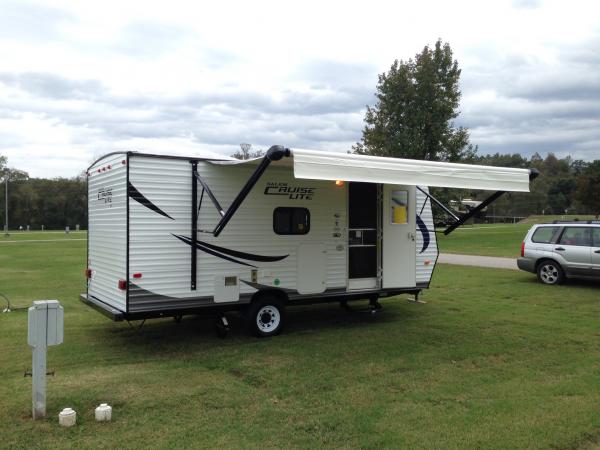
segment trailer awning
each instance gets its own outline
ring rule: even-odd
[[[487,166],[427,161],[362,155],[329,153],[307,150],[292,150],[295,178],[355,181],[364,182],[458,188],[529,192],[529,170]]]
[[[511,168],[394,158],[297,149],[293,149],[290,157],[273,162],[274,166],[288,165],[293,164],[295,178],[302,179],[335,180],[393,184],[504,191],[513,191],[529,192],[530,173],[528,169]],[[257,164],[262,158],[254,160],[242,161],[215,161],[216,164]]]

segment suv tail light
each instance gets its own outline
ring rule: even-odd
[[[523,241],[521,245],[521,257],[524,257],[525,255],[525,242]]]

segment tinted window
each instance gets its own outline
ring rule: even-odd
[[[568,245],[581,246],[591,246],[591,229],[583,227],[566,227],[563,232],[559,241],[560,244]]]
[[[310,229],[310,214],[307,208],[283,207],[277,207],[273,213],[273,228],[276,233],[282,235],[300,235],[307,234]]]
[[[534,233],[532,237],[532,241],[536,243],[550,243],[553,236],[559,228],[557,227],[539,227]]]
[[[595,227],[597,228],[592,228],[593,232],[593,246],[596,247],[600,247],[600,227]]]

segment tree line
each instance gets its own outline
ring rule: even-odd
[[[600,184],[600,160],[589,162],[573,160],[569,157],[559,158],[550,153],[543,157],[536,153],[530,158],[517,154],[497,154],[490,155],[471,155],[468,161],[463,162],[486,165],[523,168],[534,168],[540,171],[540,176],[531,184],[531,193],[507,193],[488,208],[488,216],[524,217],[533,214],[559,215],[568,214],[590,214],[597,215],[600,211],[600,197],[597,193],[597,189]],[[83,229],[87,228],[87,185],[85,177],[45,179],[41,178],[31,178],[23,171],[12,170],[9,185],[9,224],[11,229],[30,226],[32,230],[40,230],[43,224],[45,229],[63,229],[69,225],[73,230],[77,224]],[[482,200],[489,192],[448,189],[437,189],[434,195],[446,204],[451,200],[461,200],[467,198]],[[4,228],[5,208],[5,185],[3,175],[0,180],[0,228]],[[0,173],[6,173],[5,168],[0,164]]]
[[[30,178],[26,172],[16,169],[7,169],[6,164],[6,158],[0,155],[0,180],[2,184],[0,188],[1,195],[0,202],[0,227],[4,229],[5,221],[6,201],[5,190],[7,186],[5,179],[9,176],[8,189],[9,229],[26,229],[28,225],[32,230],[49,229],[63,229],[67,226],[74,230],[77,224],[83,229],[87,228],[87,184],[84,177],[44,179],[45,178]]]

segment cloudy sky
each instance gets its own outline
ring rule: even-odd
[[[378,74],[387,70],[394,60],[411,58],[427,44],[434,44],[438,37],[451,44],[462,71],[461,85],[463,94],[459,124],[471,129],[471,140],[484,153],[502,152],[570,154],[580,159],[600,159],[600,5],[593,1],[389,1],[210,1],[48,1],[0,0],[0,154],[9,157],[9,164],[39,177],[73,176],[84,170],[95,156],[119,149],[172,151],[187,154],[211,152],[229,155],[244,141],[264,150],[272,144],[346,152],[361,136],[365,106],[373,103]]]

